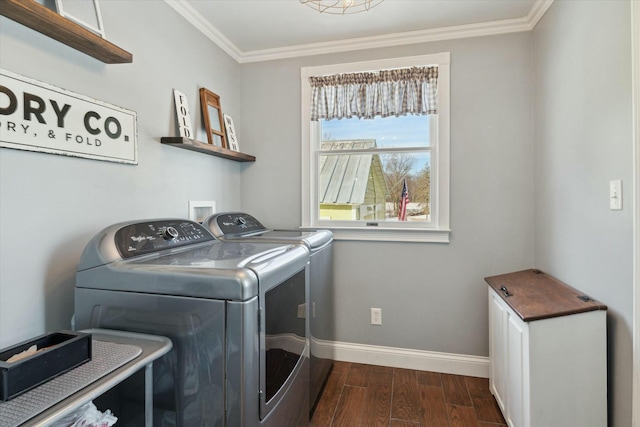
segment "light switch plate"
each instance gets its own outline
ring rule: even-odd
[[[382,319],[381,308],[371,308],[371,324],[374,325],[382,325]]]
[[[622,210],[622,180],[611,180],[609,183],[610,195],[609,193],[610,201],[610,210]]]

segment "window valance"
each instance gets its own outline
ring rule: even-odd
[[[378,116],[383,117],[413,114],[425,115],[430,114],[437,114],[437,91],[438,67],[413,67],[401,69],[385,70],[374,72],[341,74],[309,77],[312,92],[311,101],[311,120],[351,118],[356,117],[370,119]]]

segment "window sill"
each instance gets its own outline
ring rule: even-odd
[[[333,232],[334,240],[353,241],[377,241],[400,242],[442,243],[449,243],[450,229],[402,229],[398,228],[346,227],[308,227],[304,226],[299,229],[306,230],[327,229]]]

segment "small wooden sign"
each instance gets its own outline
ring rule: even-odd
[[[193,134],[188,104],[186,95],[179,91],[174,88],[174,96],[177,119],[178,121],[179,133],[180,137],[193,138]]]
[[[228,145],[230,150],[239,151],[239,146],[233,120],[229,115],[223,114],[223,116],[225,127]]]

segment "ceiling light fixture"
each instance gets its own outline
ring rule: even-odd
[[[348,14],[357,13],[369,10],[382,2],[384,0],[300,0],[301,3],[306,5],[321,13],[338,14]]]

